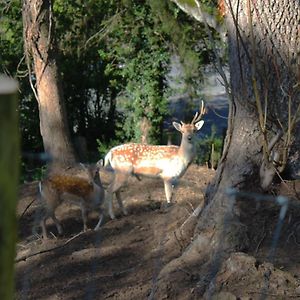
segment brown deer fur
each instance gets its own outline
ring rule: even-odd
[[[104,201],[105,192],[101,183],[99,172],[99,166],[90,167],[88,168],[82,165],[80,168],[69,169],[62,171],[55,170],[48,175],[39,185],[40,191],[40,195],[43,204],[42,209],[43,210],[40,224],[42,228],[43,237],[47,239],[46,220],[50,217],[54,222],[59,234],[62,234],[62,227],[55,215],[56,208],[64,201],[70,201],[70,202],[80,206],[83,220],[83,231],[87,230],[87,212],[94,209],[100,213],[99,220],[95,228],[96,231],[100,227],[103,216],[101,206]]]

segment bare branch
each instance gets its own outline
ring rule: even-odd
[[[15,260],[15,263],[17,263],[21,261],[25,261],[29,258],[42,254],[56,250],[64,247],[72,241],[82,235],[88,232],[86,230],[85,232],[81,232],[77,234],[63,243],[62,245],[57,246],[47,249],[36,252],[26,255],[20,257]]]

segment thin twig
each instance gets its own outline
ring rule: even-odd
[[[180,248],[180,252],[184,251],[183,250],[183,246],[181,242],[179,240],[177,236],[177,235],[176,231],[172,232],[174,233],[174,236]]]
[[[203,207],[203,203],[202,205],[198,205],[195,210],[194,208],[191,214],[190,212],[189,215],[186,219],[182,224],[180,227],[180,230],[182,230],[182,228],[186,225],[184,224],[188,223],[191,219],[196,218],[198,217]]]
[[[21,215],[19,219],[19,222],[21,220],[27,211],[36,199],[35,197],[26,207],[22,214]]]
[[[257,245],[255,251],[256,256],[258,252],[258,250],[261,244],[265,238],[266,236],[266,232],[264,232],[262,237],[259,241]]]
[[[228,120],[228,117],[223,116],[216,112],[216,110],[214,108],[210,107],[210,108],[216,116],[220,117],[220,118]]]

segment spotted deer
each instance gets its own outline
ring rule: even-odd
[[[48,176],[43,181],[39,183],[39,193],[42,201],[42,205],[40,209],[41,217],[40,225],[42,229],[43,238],[47,239],[46,221],[49,217],[53,220],[56,226],[58,233],[62,234],[63,230],[61,225],[55,215],[55,210],[62,202],[67,201],[77,205],[81,208],[83,223],[83,230],[87,231],[87,213],[91,210],[95,210],[99,212],[99,220],[94,230],[98,230],[101,224],[103,216],[101,207],[104,201],[105,193],[101,181],[99,173],[99,164],[87,167],[81,164],[80,166],[74,167],[64,170],[49,172]]]
[[[205,112],[204,103],[202,102],[201,111],[197,112],[190,123],[186,124],[182,122],[181,123],[173,122],[173,126],[182,134],[182,137],[180,146],[170,145],[152,145],[132,143],[120,145],[113,148],[106,154],[104,167],[108,168],[110,165],[114,172],[114,178],[108,189],[107,199],[110,218],[114,220],[115,216],[112,207],[113,194],[115,194],[119,205],[124,215],[127,215],[127,211],[123,205],[120,193],[120,188],[124,186],[130,174],[138,177],[140,175],[158,178],[163,178],[164,186],[167,203],[171,203],[172,199],[173,189],[180,177],[182,177],[191,163],[196,153],[194,140],[195,134],[203,126],[204,122],[201,118]]]

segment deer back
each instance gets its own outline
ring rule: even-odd
[[[88,194],[93,190],[93,183],[86,179],[75,176],[66,175],[60,174],[53,174],[46,180],[46,184],[56,191],[60,194],[67,193],[73,194],[80,197],[84,197]]]
[[[109,163],[114,170],[123,172],[143,175],[150,176],[162,176],[166,169],[172,168],[172,165],[177,163],[179,146],[159,146],[143,144],[136,144],[132,143],[118,146],[110,150],[106,158],[106,165]]]

